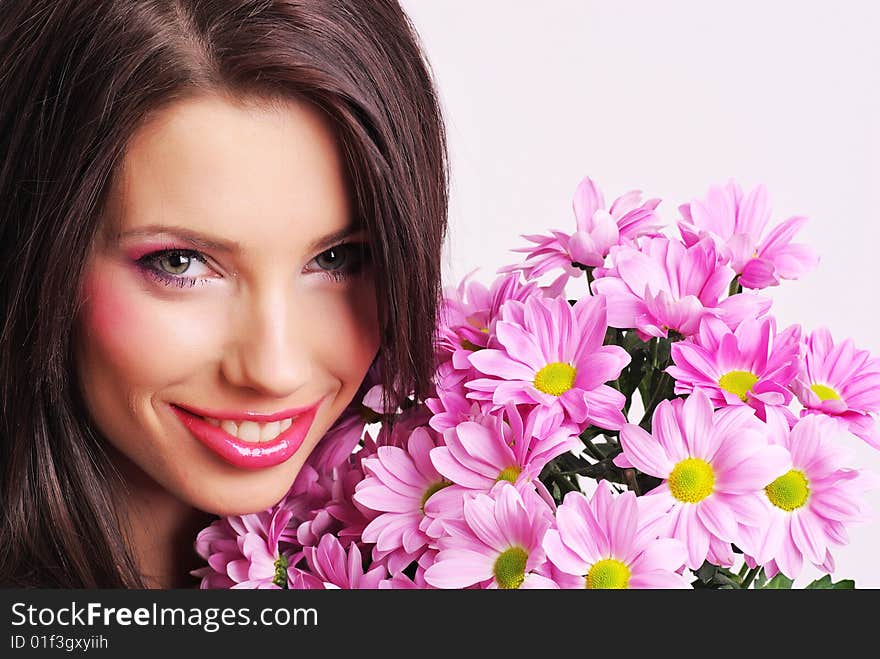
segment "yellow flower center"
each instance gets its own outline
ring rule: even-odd
[[[598,561],[591,567],[586,577],[585,584],[585,588],[590,589],[627,589],[631,573],[627,565],[618,560],[609,558]]]
[[[735,370],[722,375],[719,380],[719,384],[721,388],[738,396],[743,402],[747,402],[747,393],[758,380],[756,375],[748,371],[744,371]]]
[[[509,466],[502,470],[496,478],[496,482],[503,480],[510,482],[515,484],[518,477],[521,472],[520,468],[516,466]]]
[[[576,369],[568,363],[556,362],[544,366],[536,375],[534,381],[534,386],[540,391],[557,396],[561,395],[573,387],[576,374]]]
[[[793,469],[778,478],[765,488],[765,492],[770,500],[776,507],[789,512],[804,505],[809,495],[809,482],[805,475],[802,471]]]
[[[674,497],[680,501],[687,503],[697,503],[710,495],[713,491],[715,476],[712,467],[706,461],[696,458],[688,458],[676,464],[668,479],[669,488]]]
[[[434,494],[438,491],[453,484],[448,481],[443,480],[431,484],[426,490],[422,497],[421,502],[421,510],[424,514],[424,507],[428,499]]]
[[[493,569],[495,579],[500,589],[518,589],[524,580],[525,576],[525,569],[528,557],[528,553],[520,547],[511,547],[500,554],[495,563]]]
[[[832,400],[840,400],[840,396],[833,388],[820,384],[812,384],[810,388],[820,399],[821,401]]]

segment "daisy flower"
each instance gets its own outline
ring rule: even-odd
[[[412,578],[402,571],[396,570],[389,570],[392,576],[380,582],[378,587],[380,590],[413,589],[433,589],[433,587],[425,581],[424,574],[426,569],[432,565],[436,557],[437,551],[432,549],[428,549],[423,553],[415,564],[415,570]]]
[[[336,420],[333,425],[321,439],[307,460],[319,472],[327,472],[343,463],[351,454],[363,435],[365,424],[363,416],[358,411],[351,411]]]
[[[455,289],[447,288],[441,305],[437,344],[441,357],[440,362],[451,358],[454,368],[461,370],[471,369],[467,357],[472,351],[487,347],[492,326],[502,307],[509,300],[525,301],[531,295],[543,295],[536,282],[523,283],[519,274],[515,273],[497,277],[488,288],[472,276],[479,270],[475,269],[466,275]]]
[[[356,543],[351,543],[347,552],[332,534],[323,536],[316,547],[309,547],[305,549],[306,560],[313,575],[322,581],[325,587],[343,589],[378,589],[380,584],[387,576],[384,566],[373,566],[365,572],[360,549]]]
[[[376,552],[385,553],[401,548],[412,556],[428,544],[429,539],[420,528],[425,516],[424,504],[435,492],[451,484],[436,469],[430,460],[430,451],[436,447],[435,440],[426,428],[416,428],[410,435],[406,450],[395,446],[378,446],[375,457],[365,458],[362,463],[367,477],[357,484],[353,498],[357,503],[379,513],[363,530],[362,538],[365,542],[376,543]]]
[[[532,492],[521,492],[507,481],[502,481],[488,494],[478,493],[464,503],[463,520],[459,532],[438,539],[439,551],[434,562],[425,572],[424,577],[427,583],[437,588],[462,588],[475,585],[485,588],[513,589],[522,588],[555,588],[557,584],[540,573],[546,561],[542,545],[543,535],[552,522],[552,512],[545,502]]]
[[[438,433],[442,433],[464,421],[479,421],[490,415],[488,409],[491,403],[471,400],[466,397],[466,390],[462,387],[445,387],[437,386],[436,391],[436,397],[426,399],[425,404],[431,411],[433,415],[429,421],[429,426]]]
[[[497,348],[489,348],[472,353],[469,359],[477,371],[488,376],[467,382],[468,398],[492,401],[494,410],[508,402],[535,405],[530,414],[536,414],[535,425],[536,433],[543,434],[564,424],[574,427],[579,432],[585,421],[607,429],[619,429],[626,420],[621,411],[625,401],[623,394],[603,383],[616,379],[630,360],[629,354],[619,346],[603,346],[607,326],[605,298],[585,296],[572,307],[565,298],[531,297],[526,302],[510,301],[502,308],[502,317],[496,324]]]
[[[288,577],[289,555],[279,550],[279,540],[292,515],[289,510],[279,508],[274,510],[240,516],[229,516],[216,521],[199,533],[195,545],[197,553],[208,562],[208,566],[192,571],[193,576],[202,577],[201,588],[235,588],[276,589],[286,587]]]
[[[780,571],[792,581],[799,576],[805,560],[828,573],[834,572],[834,564],[831,549],[848,543],[846,527],[868,521],[868,505],[860,494],[872,484],[865,474],[849,467],[852,457],[835,441],[843,429],[832,419],[819,415],[802,417],[790,431],[786,419],[777,414],[768,419],[772,441],[789,449],[792,461],[791,468],[767,484],[761,496],[768,511],[768,522],[763,526],[743,529],[744,535],[741,546],[751,567],[762,565],[770,578]]]
[[[868,351],[856,349],[851,338],[836,346],[828,329],[821,328],[814,331],[806,340],[806,353],[799,373],[791,386],[805,409],[802,413],[818,413],[834,417],[845,424],[850,431],[876,449],[880,449],[880,434],[874,414],[880,411],[880,359],[871,357]]]
[[[801,346],[800,339],[800,326],[795,325],[777,335],[775,318],[769,316],[762,319],[744,319],[733,332],[724,322],[712,317],[704,318],[701,323],[699,333],[687,340],[674,343],[671,347],[671,356],[674,364],[665,370],[676,379],[674,394],[690,394],[697,386],[707,393],[715,406],[747,404],[755,408],[760,418],[765,419],[764,406],[786,406],[792,401],[792,394],[788,387],[798,371]]]
[[[770,308],[771,300],[752,294],[738,294],[725,298],[735,274],[729,266],[719,261],[715,246],[708,240],[698,242],[689,247],[664,237],[645,239],[638,247],[620,246],[612,252],[613,267],[596,272],[597,279],[591,284],[594,294],[607,296],[608,302],[608,323],[613,327],[626,329],[634,327],[645,342],[651,337],[666,337],[671,329],[685,337],[697,333],[701,319],[709,315],[719,317],[733,328],[745,318],[761,316]]]
[[[531,416],[524,422],[515,404],[507,403],[502,414],[485,417],[482,422],[466,421],[444,432],[444,445],[431,450],[430,458],[439,473],[450,481],[467,489],[488,492],[498,481],[505,480],[515,484],[530,483],[538,478],[539,473],[548,462],[564,452],[573,450],[582,446],[580,439],[563,428],[543,437],[534,435],[534,420]]]
[[[611,247],[620,243],[621,239],[632,240],[643,235],[655,235],[660,227],[655,211],[660,202],[659,198],[641,202],[641,192],[637,190],[628,192],[615,200],[610,209],[606,209],[602,192],[590,178],[586,177],[579,184],[574,195],[573,206],[577,230],[573,234],[551,229],[551,235],[521,235],[535,245],[511,250],[529,254],[523,264],[502,267],[498,272],[522,271],[529,280],[536,279],[549,270],[558,268],[564,270],[565,278],[582,276],[583,272],[574,263],[592,267],[601,266]]]
[[[767,513],[759,496],[766,484],[790,468],[790,456],[785,448],[768,444],[763,425],[748,406],[726,407],[714,413],[711,399],[697,388],[686,400],[662,401],[653,414],[653,436],[635,424],[628,424],[621,430],[620,438],[623,454],[613,461],[620,467],[634,466],[644,473],[663,479],[662,483],[641,498],[656,512],[665,512],[670,524],[669,535],[684,541],[688,550],[687,567],[698,569],[706,559],[718,565],[729,565],[732,561],[731,543],[737,543],[740,533],[738,522],[751,526],[762,525]]]
[[[669,538],[659,538],[652,531],[654,524],[645,525],[640,518],[638,500],[634,493],[627,491],[614,497],[606,484],[601,481],[590,500],[581,492],[568,492],[557,510],[555,527],[548,530],[544,537],[543,546],[550,562],[560,571],[578,577],[572,586],[590,588],[691,588],[689,583],[678,571],[684,566],[688,552],[680,540]]]
[[[807,221],[806,217],[792,217],[775,227],[765,236],[765,232],[771,213],[765,186],[759,185],[744,196],[742,190],[733,180],[724,185],[711,186],[706,196],[679,207],[684,220],[679,223],[680,232],[685,243],[689,246],[708,235],[720,246],[743,287],[757,289],[778,285],[781,279],[798,279],[818,264],[818,257],[809,246],[790,242]]]

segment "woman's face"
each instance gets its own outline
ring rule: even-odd
[[[365,247],[366,233],[353,224],[342,159],[326,118],[308,105],[291,103],[273,111],[267,106],[242,107],[212,96],[178,102],[140,129],[132,141],[100,235],[90,255],[82,293],[84,302],[76,327],[77,365],[80,386],[94,421],[115,450],[124,474],[156,484],[186,504],[221,516],[263,510],[282,499],[312,449],[353,398],[377,352],[380,339],[370,258],[354,247]]]

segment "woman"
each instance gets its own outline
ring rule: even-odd
[[[413,29],[395,0],[13,0],[0,4],[0,517],[0,583],[17,587],[181,587],[195,585],[193,539],[208,517],[265,510],[284,496],[312,449],[362,389],[369,367],[381,375],[389,407],[426,396],[433,371],[434,322],[440,289],[440,253],[446,229],[447,179],[445,136],[435,91]]]

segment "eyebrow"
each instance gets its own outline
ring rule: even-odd
[[[166,225],[152,224],[117,234],[117,241],[123,238],[149,236],[159,234],[171,235],[199,249],[206,249],[224,252],[240,252],[242,248],[241,243],[214,237],[194,231],[185,227]],[[352,223],[339,230],[312,241],[307,248],[307,252],[322,251],[331,247],[362,229],[362,225]]]

